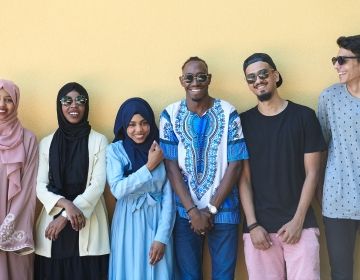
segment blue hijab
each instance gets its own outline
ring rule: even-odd
[[[117,114],[114,126],[114,133],[115,137],[112,143],[122,140],[124,148],[129,158],[131,163],[132,169],[125,172],[126,176],[136,171],[140,168],[147,163],[148,157],[148,152],[154,140],[159,142],[159,131],[156,125],[153,111],[150,106],[145,100],[141,98],[135,97],[136,98],[131,98],[125,101],[120,107]],[[139,114],[145,119],[146,119],[150,126],[150,132],[148,136],[144,142],[140,144],[135,143],[127,134],[126,130],[131,120],[135,114]]]

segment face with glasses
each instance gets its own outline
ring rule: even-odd
[[[203,62],[199,61],[189,61],[184,67],[182,75],[179,78],[181,84],[184,88],[186,92],[187,99],[189,99],[195,102],[199,102],[209,97],[208,92],[208,88],[211,81],[211,74],[209,74],[206,66]]]
[[[360,58],[351,51],[343,48],[340,48],[338,52],[338,56],[333,58],[332,61],[333,65],[339,76],[340,83],[349,83],[354,82],[359,83],[360,81],[360,64],[359,62]]]
[[[78,123],[83,119],[85,111],[85,106],[87,102],[87,100],[85,96],[81,95],[76,91],[73,90],[61,98],[59,101],[62,105],[62,112],[65,118],[68,122],[72,124],[76,124]]]
[[[273,95],[277,89],[276,83],[279,79],[279,75],[277,71],[271,68],[271,67],[268,63],[261,61],[253,63],[248,66],[245,71],[245,78],[250,90],[256,95],[259,101],[265,101],[270,100]]]

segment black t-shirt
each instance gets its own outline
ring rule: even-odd
[[[241,114],[241,121],[244,134],[249,153],[250,159],[251,176],[253,191],[255,211],[257,222],[265,228],[269,233],[275,233],[286,223],[292,219],[296,211],[300,198],[303,185],[305,179],[304,154],[321,151],[325,149],[325,143],[322,134],[319,122],[313,110],[307,107],[293,103],[289,101],[287,106],[284,111],[274,116],[264,116],[255,107]],[[317,225],[313,211],[310,206],[303,225],[303,228],[316,227]],[[243,228],[247,233],[247,227]]]

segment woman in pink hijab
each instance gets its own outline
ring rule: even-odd
[[[36,178],[38,163],[38,145],[35,137],[33,133],[23,128],[17,117],[17,112],[20,95],[18,87],[11,81],[0,79],[0,279],[7,279],[11,280],[24,279],[33,279],[33,255],[34,249],[33,232],[36,198],[35,187],[36,189]]]

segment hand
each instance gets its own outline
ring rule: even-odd
[[[162,161],[164,157],[163,158],[163,153],[160,147],[156,141],[154,141],[149,150],[148,156],[148,160],[146,165],[149,170],[151,171],[157,167]]]
[[[70,222],[74,230],[78,231],[85,227],[86,221],[86,219],[81,210],[80,210],[70,201],[68,199],[65,205],[65,210],[67,214],[67,218]]]
[[[149,256],[150,261],[148,262],[152,265],[154,265],[157,263],[163,258],[165,249],[165,244],[162,243],[158,241],[153,241],[153,242],[150,249]]]
[[[277,236],[281,238],[282,241],[288,244],[293,244],[297,243],[300,239],[301,236],[303,223],[299,222],[294,219],[293,219],[287,223],[280,228],[277,233]]]
[[[45,237],[51,240],[56,240],[58,237],[59,233],[63,230],[67,223],[68,222],[66,218],[61,216],[59,216],[52,221],[51,221],[45,231]]]
[[[270,236],[266,230],[261,226],[259,225],[251,230],[250,233],[251,240],[255,248],[261,250],[265,250],[269,249],[272,245],[272,242]]]
[[[196,233],[200,235],[203,235],[209,231],[210,231],[213,226],[212,215],[208,212],[207,208],[199,209],[195,208],[189,212],[190,219],[189,222],[192,230]]]

